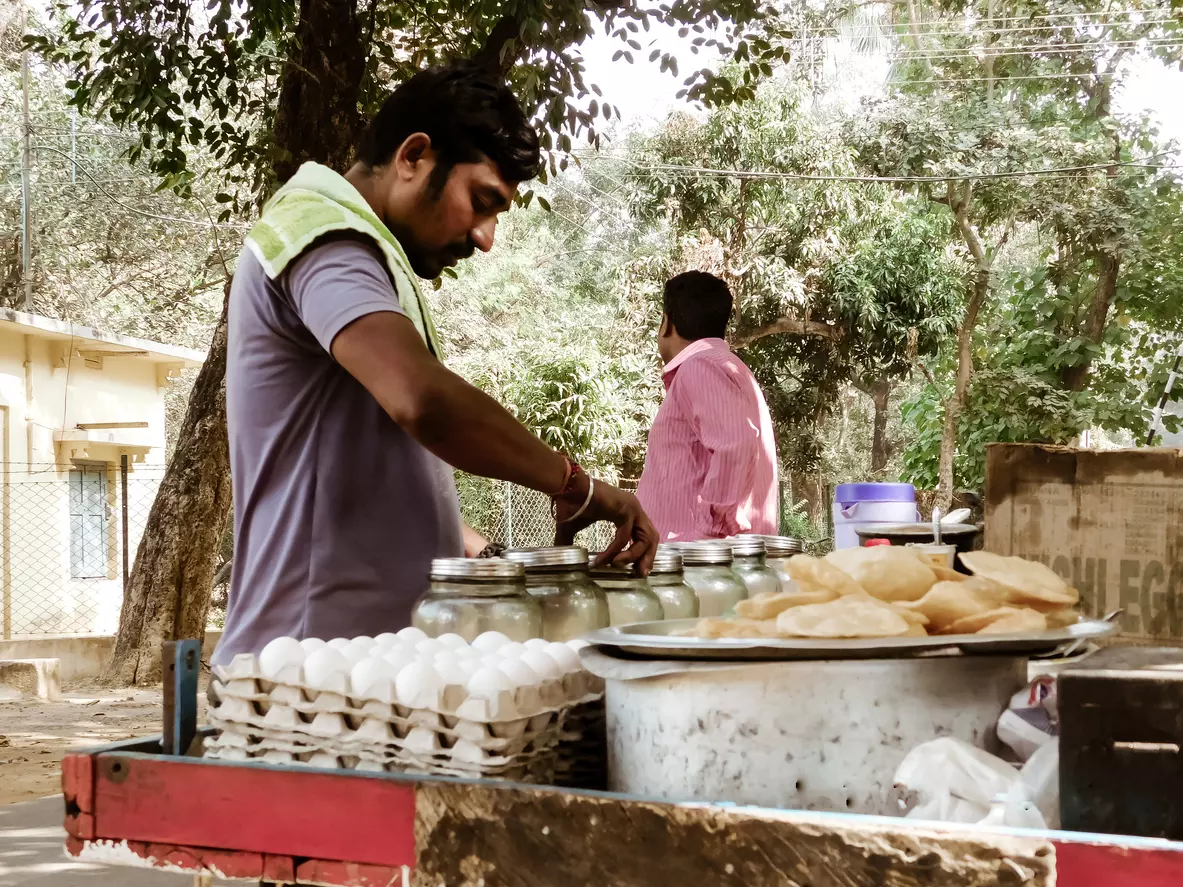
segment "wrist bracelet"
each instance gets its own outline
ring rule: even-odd
[[[565,520],[557,522],[560,524],[565,524],[573,522],[585,513],[589,507],[594,493],[594,480],[588,477],[589,487],[587,495],[581,507],[575,513]]]

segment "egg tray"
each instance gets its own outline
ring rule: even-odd
[[[537,686],[524,686],[501,692],[494,698],[470,696],[462,685],[447,685],[439,692],[425,692],[421,698],[397,700],[393,680],[380,681],[376,690],[372,686],[365,697],[354,696],[348,674],[337,674],[325,686],[313,687],[305,683],[302,666],[292,666],[269,678],[263,674],[254,654],[238,654],[227,666],[214,666],[214,675],[219,686],[211,689],[216,698],[227,696],[268,704],[281,701],[288,705],[309,704],[333,705],[336,709],[359,713],[380,713],[382,707],[389,707],[394,715],[405,717],[411,709],[424,709],[471,720],[491,722],[530,716],[571,707],[603,694],[603,681],[585,670],[566,674],[560,680],[546,681]],[[326,693],[330,695],[328,701],[323,701]]]
[[[549,783],[554,777],[554,757],[538,756],[533,760],[489,763],[413,756],[396,758],[375,755],[343,754],[333,750],[317,749],[292,750],[257,746],[250,749],[214,745],[208,745],[204,756],[210,759],[243,762],[258,762],[279,765],[320,767],[331,769],[350,769],[365,772],[399,772],[462,777],[466,778],[483,777],[521,781]]]
[[[209,716],[212,724],[220,729],[250,728],[264,735],[268,731],[290,732],[328,738],[339,736],[354,737],[358,740],[397,743],[416,730],[429,730],[449,740],[468,740],[491,750],[507,748],[519,741],[531,742],[557,736],[561,726],[561,713],[550,712],[506,722],[486,723],[448,717],[428,712],[414,712],[410,718],[396,720],[323,711],[312,714],[287,706],[271,706],[265,714],[260,712],[255,703],[245,700],[229,700],[210,709]]]
[[[513,739],[473,740],[440,734],[423,727],[414,728],[405,737],[394,739],[380,728],[387,725],[373,721],[356,731],[333,734],[267,729],[224,722],[212,717],[211,724],[223,732],[213,741],[214,747],[248,747],[262,743],[274,748],[297,751],[333,748],[344,754],[370,751],[381,754],[403,752],[454,755],[453,749],[462,749],[467,756],[481,755],[485,759],[523,756],[553,749],[558,745],[558,735],[555,731],[535,736]]]

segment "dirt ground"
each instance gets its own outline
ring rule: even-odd
[[[62,700],[55,702],[34,699],[0,700],[0,806],[60,793],[60,762],[65,752],[72,747],[95,745],[161,732],[162,696],[160,689],[112,689],[93,684],[63,686]],[[199,723],[204,719],[204,693],[199,693]]]

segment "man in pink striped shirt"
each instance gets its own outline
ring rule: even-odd
[[[776,534],[778,530],[777,460],[771,419],[762,391],[749,369],[731,350],[724,338],[732,307],[732,296],[725,282],[712,275],[692,270],[670,279],[664,288],[662,320],[658,342],[666,394],[649,435],[647,456],[637,495],[663,541],[721,538],[742,533]]]

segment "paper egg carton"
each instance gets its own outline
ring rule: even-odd
[[[217,700],[238,699],[253,702],[263,710],[278,703],[313,712],[331,710],[362,716],[368,715],[407,718],[413,710],[427,710],[468,720],[487,722],[511,720],[562,710],[601,692],[600,679],[585,671],[565,674],[559,679],[495,691],[487,696],[472,695],[463,684],[447,684],[440,688],[426,690],[413,699],[399,699],[392,679],[381,680],[367,688],[366,697],[354,692],[347,673],[331,675],[316,688],[307,683],[301,666],[292,666],[269,678],[265,677],[254,654],[239,654],[228,665],[215,667],[212,694]]]

